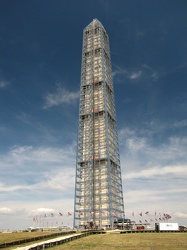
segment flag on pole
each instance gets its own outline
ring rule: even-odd
[[[166,215],[164,216],[166,220],[173,218],[168,214],[164,214]]]

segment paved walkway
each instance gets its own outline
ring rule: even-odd
[[[82,233],[80,234],[67,235],[52,239],[40,242],[33,244],[27,246],[14,248],[14,249],[19,250],[25,250],[34,249],[32,250],[36,249],[38,250],[39,249],[45,249],[45,247],[50,247],[61,244],[65,242],[66,242],[79,238],[86,236],[87,234]]]

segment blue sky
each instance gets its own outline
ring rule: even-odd
[[[0,228],[25,228],[33,225],[33,216],[43,217],[45,213],[52,224],[59,219],[59,212],[63,213],[60,223],[72,225],[72,216],[67,216],[68,212],[73,213],[76,150],[77,140],[82,38],[82,30],[95,18],[102,22],[109,35],[116,106],[120,153],[123,183],[126,217],[137,220],[151,219],[155,214],[155,210],[158,214],[169,213],[172,217],[171,221],[187,225],[187,187],[186,183],[187,175],[187,55],[187,2],[183,0],[142,0],[126,1],[99,0],[93,1],[53,0],[28,1],[20,0],[0,0],[0,7],[0,191]],[[51,212],[55,214],[54,222],[50,217]],[[145,211],[149,211],[149,215],[145,215]],[[138,216],[142,212],[144,216]]]

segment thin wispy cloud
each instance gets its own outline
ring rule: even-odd
[[[187,189],[178,187],[176,186],[172,187],[170,186],[167,188],[163,186],[162,185],[161,189],[157,188],[154,189],[149,187],[149,189],[145,187],[140,190],[126,190],[126,215],[132,218],[132,211],[134,211],[135,216],[134,220],[139,220],[138,217],[139,217],[139,213],[143,211],[149,211],[149,215],[155,217],[155,212],[158,216],[161,213],[167,213],[171,214],[173,222],[177,219],[177,220],[180,224],[180,219],[181,221],[185,219],[187,214],[185,210],[185,200],[181,202],[180,206],[178,206],[178,210],[174,211],[172,208],[172,203],[174,202],[175,198],[175,197],[179,197],[179,201],[181,199],[180,198],[185,196]],[[135,206],[138,202],[139,206]],[[171,199],[173,200],[171,203]]]
[[[161,72],[158,72],[160,71],[154,69],[153,67],[146,64],[142,64],[141,66],[143,71],[144,68],[144,74],[148,76],[147,77],[151,79],[152,80],[158,80],[159,76],[160,76]]]
[[[0,81],[0,89],[6,88],[10,83],[6,81]]]
[[[68,104],[72,104],[71,103],[78,100],[79,96],[79,91],[75,92],[71,92],[67,90],[62,87],[58,86],[55,93],[49,93],[44,97],[45,101],[45,103],[43,107],[43,109],[47,109],[56,106],[58,106],[64,103]]]
[[[75,149],[73,144],[68,147],[64,148],[35,148],[31,146],[15,146],[4,156],[0,156],[1,163],[0,170],[3,174],[0,179],[0,191],[12,195],[11,192],[21,190],[25,192],[31,190],[34,192],[38,190],[43,190],[44,193],[46,189],[49,190],[66,190],[67,192],[72,191],[74,186],[75,166]],[[11,178],[9,175],[10,171],[14,177]],[[30,179],[32,175],[32,183]],[[6,176],[9,176],[7,180]]]
[[[1,224],[5,229],[7,223],[14,223],[13,229],[17,226],[16,221],[24,217],[24,222],[28,225],[32,225],[32,216],[40,214],[62,211],[73,211],[74,184],[75,176],[75,144],[71,144],[68,146],[56,148],[48,147],[42,147],[38,148],[30,145],[15,145],[4,155],[0,155],[0,172],[3,173],[0,177],[0,192],[1,204],[0,209],[1,221],[5,221],[5,217],[11,214],[12,218],[6,217],[6,222]],[[63,218],[64,223],[72,223],[72,218]],[[6,207],[2,205],[6,202]]]
[[[144,130],[134,130],[128,127],[120,130],[119,133],[119,139],[121,151],[121,161],[123,185],[127,204],[126,209],[134,210],[137,203],[140,204],[141,209],[148,210],[162,211],[163,207],[168,209],[169,208],[172,215],[176,217],[179,221],[185,218],[185,212],[186,202],[183,198],[187,191],[186,185],[187,169],[187,157],[186,153],[187,143],[187,138],[183,136],[172,136],[165,139],[162,144],[155,144],[152,136],[152,132],[148,133]],[[180,201],[180,207],[173,209],[173,205],[170,205],[171,201],[176,203]],[[164,132],[158,128],[157,129],[159,134]],[[155,129],[150,125],[149,130]]]
[[[0,184],[0,192],[4,192],[8,193],[16,191],[25,190],[31,190],[32,187],[27,185],[8,185],[1,183]]]
[[[182,121],[178,121],[174,122],[173,126],[177,128],[182,128],[187,126],[187,120],[180,120]]]
[[[125,103],[129,103],[135,101],[131,98],[124,98],[123,102]]]
[[[129,79],[134,80],[140,78],[142,74],[142,71],[135,71],[137,72],[133,72],[129,73],[129,77],[128,75]]]
[[[165,167],[169,165],[172,166],[176,165],[177,166],[183,165],[182,163],[187,161],[186,149],[187,147],[187,138],[183,136],[181,137],[173,136],[166,138],[164,142],[160,145],[154,144],[154,138],[151,133],[149,135],[146,131],[148,130],[140,131],[133,130],[129,128],[119,130],[119,142],[121,146],[122,157],[128,157],[127,160],[123,159],[125,166],[129,160],[132,161],[132,158],[136,166],[135,171],[139,167],[145,169],[152,167],[159,166]]]
[[[130,80],[136,80],[142,77],[142,72],[143,74],[142,70],[127,69],[120,67],[116,65],[114,65],[115,69],[114,71],[113,69],[112,76],[115,77],[120,76],[124,76]]]
[[[156,70],[146,64],[139,65],[138,67],[132,68],[127,68],[119,67],[119,66],[114,64],[114,69],[112,73],[112,74],[114,78],[117,77],[124,76],[128,79],[133,81],[131,82],[136,82],[136,80],[145,79],[143,80],[150,81],[154,81],[158,80],[159,76],[160,76],[161,72],[159,74],[158,70]]]
[[[125,77],[128,73],[127,70],[122,68],[117,65],[113,64],[115,69],[112,71],[112,76],[114,77],[118,75],[125,75]]]
[[[56,130],[49,127],[48,124],[44,123],[34,116],[32,116],[29,114],[22,112],[20,112],[15,116],[17,120],[25,125],[27,125],[27,128],[29,128],[31,132],[32,131],[30,135],[28,135],[31,142],[36,141],[42,142],[45,144],[50,143],[48,144],[56,142],[59,138],[59,135]],[[0,129],[1,131],[1,126]],[[33,132],[34,131],[36,132]]]
[[[57,190],[66,191],[66,195],[67,194],[70,192],[72,192],[74,186],[75,172],[73,168],[64,168],[62,172],[58,169],[59,170],[54,172],[56,173],[52,175],[47,173],[45,175],[45,180],[42,181],[36,185],[34,186],[37,188],[45,190]]]
[[[142,170],[143,171],[137,172],[129,172],[129,173],[125,175],[125,179],[142,178],[156,178],[159,176],[165,176],[172,175],[176,177],[177,176],[187,176],[187,165],[175,165],[173,166],[168,166],[154,167]]]

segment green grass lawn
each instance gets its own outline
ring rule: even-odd
[[[66,250],[112,250],[116,249],[135,250],[187,250],[187,233],[135,233],[131,234],[106,234],[92,235],[75,240],[71,242],[66,243],[52,248],[55,250],[61,250],[59,249]]]
[[[14,249],[18,247],[21,247],[26,246],[44,241],[58,237],[62,236],[61,235],[57,236],[50,236],[53,234],[58,233],[62,233],[62,231],[49,231],[47,232],[25,232],[7,233],[0,233],[0,244],[10,243],[11,242],[27,239],[32,239],[41,236],[48,236],[48,237],[40,239],[41,240],[32,240],[26,243],[25,243],[18,245],[10,246],[2,249],[11,250],[9,249]],[[68,233],[71,234],[73,233]]]
[[[128,250],[183,250],[187,250],[187,233],[134,233],[126,234],[108,233],[106,234],[97,234],[88,236],[69,242],[63,244],[52,248],[55,250],[105,250],[123,249]],[[37,237],[37,236],[50,234],[53,232],[27,232],[25,233],[20,233],[0,234],[0,244],[6,242],[10,242],[31,237]],[[24,245],[19,245],[21,246],[16,246],[5,249],[13,249]],[[33,245],[34,242],[29,243]],[[30,245],[28,243],[25,245]]]
[[[19,240],[23,240],[24,239],[37,237],[43,235],[49,235],[53,233],[55,233],[50,231],[48,232],[26,232],[10,233],[0,233],[0,244],[2,244],[15,241]]]

